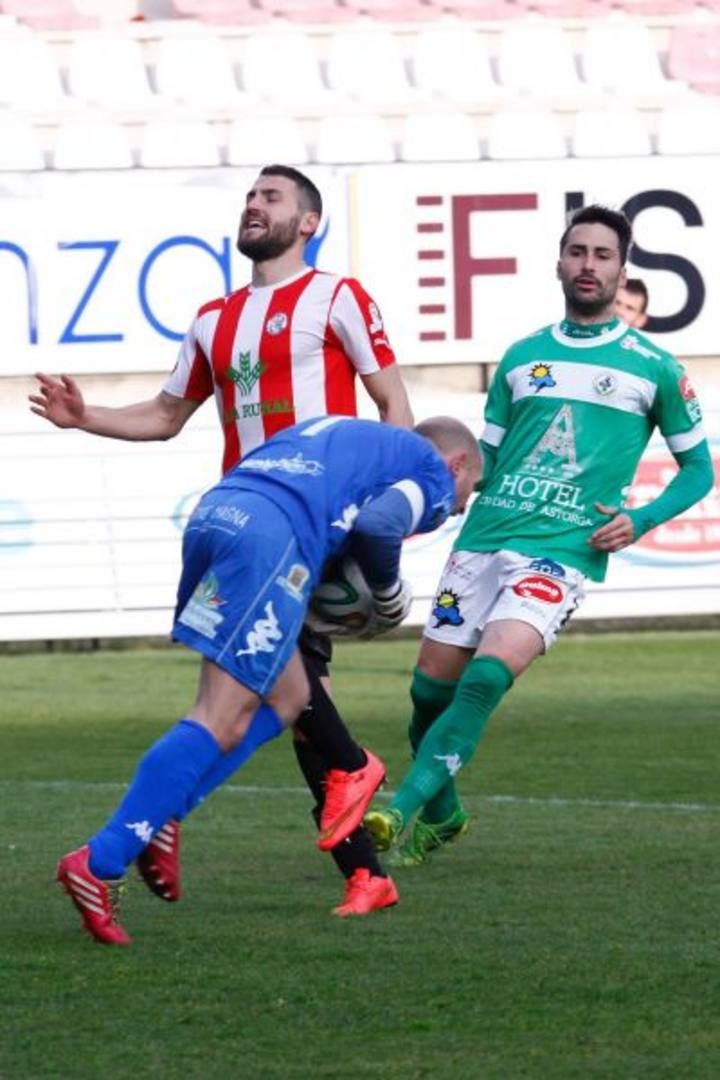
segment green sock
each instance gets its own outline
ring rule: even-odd
[[[414,758],[425,734],[440,715],[451,703],[458,685],[456,681],[437,679],[426,674],[416,667],[414,670],[410,693],[414,708],[413,715],[409,726],[408,733]],[[454,780],[450,778],[430,801],[426,803],[422,815],[423,820],[432,823],[443,823],[452,817],[461,807]]]
[[[417,810],[434,797],[447,783],[472,757],[490,715],[512,684],[513,676],[503,661],[491,656],[483,656],[471,660],[458,683],[452,702],[442,713],[426,733],[418,749],[415,762],[390,803],[390,807],[399,811],[407,823]]]

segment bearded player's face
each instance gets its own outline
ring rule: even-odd
[[[295,245],[304,243],[305,236],[304,227],[304,214],[299,204],[297,187],[292,180],[282,176],[261,176],[247,194],[245,207],[240,220],[237,242],[238,250],[254,262],[262,262],[279,257]]]
[[[618,237],[614,230],[600,223],[583,223],[575,226],[570,230],[557,265],[557,274],[564,292],[569,316],[592,317],[607,314],[608,318],[612,317],[615,297],[619,285],[624,284],[625,272],[621,260]]]

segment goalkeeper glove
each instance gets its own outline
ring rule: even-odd
[[[372,628],[372,636],[384,633],[400,625],[404,620],[409,612],[413,600],[412,588],[409,582],[400,578],[396,584],[380,592],[373,592],[373,612],[370,621]]]

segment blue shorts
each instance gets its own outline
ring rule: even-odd
[[[188,522],[183,539],[183,562],[172,636],[205,656],[261,697],[268,693],[292,656],[305,618],[311,583],[311,571],[300,554],[289,520],[272,502],[253,492],[214,490],[203,497]]]

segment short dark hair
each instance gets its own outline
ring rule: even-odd
[[[569,234],[573,227],[580,224],[602,224],[614,231],[618,237],[621,265],[625,265],[632,238],[632,227],[627,217],[623,213],[598,204],[593,204],[581,208],[572,215],[561,237],[559,246],[561,255],[566,245]]]
[[[322,217],[322,198],[319,190],[313,182],[301,172],[293,167],[280,164],[273,164],[261,168],[260,175],[268,176],[282,176],[294,182],[299,192],[299,200],[304,210],[316,213]]]
[[[642,297],[643,301],[643,313],[647,309],[649,298],[648,290],[643,280],[639,278],[627,278],[624,287],[629,293]]]

